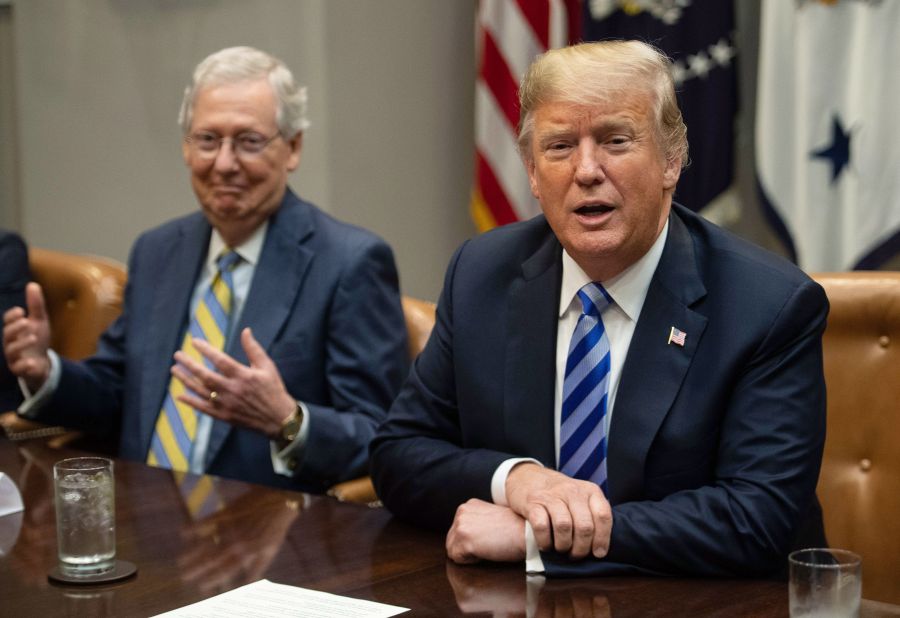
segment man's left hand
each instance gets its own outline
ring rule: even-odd
[[[296,400],[287,392],[277,367],[253,336],[249,327],[241,331],[241,342],[250,364],[245,366],[201,339],[193,339],[194,347],[215,367],[215,371],[192,359],[182,351],[175,352],[175,364],[171,370],[172,375],[182,381],[188,390],[178,400],[217,419],[259,431],[271,439],[277,437],[285,420],[293,413],[297,406]]]
[[[513,562],[524,560],[526,555],[525,538],[525,520],[515,513],[510,508],[476,499],[471,499],[458,507],[455,517],[446,539],[446,547],[449,558],[459,564],[475,563],[481,560]]]
[[[506,497],[512,510],[529,521],[539,548],[543,551],[554,550],[561,553],[566,553],[573,559],[581,559],[590,554],[597,558],[603,558],[608,551],[613,520],[611,507],[598,485],[588,481],[574,479],[559,472],[528,462],[522,462],[513,467],[506,480]]]

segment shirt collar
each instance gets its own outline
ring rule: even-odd
[[[636,322],[643,305],[653,275],[661,258],[670,225],[667,219],[663,229],[650,249],[636,262],[615,277],[601,283],[617,305],[632,321]],[[563,316],[575,300],[577,292],[592,280],[563,248],[562,257],[562,281],[559,310],[559,317]]]
[[[232,248],[235,252],[239,254],[244,261],[254,267],[258,263],[269,223],[268,220],[262,223],[245,242],[238,246]],[[214,271],[216,268],[216,260],[226,248],[226,244],[217,229],[213,227],[206,260],[207,267]]]

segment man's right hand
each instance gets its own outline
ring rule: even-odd
[[[43,294],[39,284],[32,282],[25,287],[27,314],[22,307],[14,307],[4,312],[3,345],[8,367],[13,374],[24,380],[32,394],[38,391],[48,378],[50,371],[50,361],[48,353],[50,338],[50,329]]]
[[[511,509],[530,522],[538,547],[543,551],[553,550],[567,554],[574,559],[581,559],[592,553],[597,558],[603,558],[608,551],[613,521],[611,507],[598,485],[589,481],[577,480],[561,473],[526,461],[513,467],[506,480],[506,497]]]

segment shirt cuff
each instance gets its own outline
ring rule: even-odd
[[[526,549],[525,568],[527,574],[543,574],[545,570],[537,543],[530,524],[526,519],[525,526],[525,537]]]
[[[50,362],[50,371],[47,379],[41,387],[36,393],[32,394],[25,382],[22,378],[18,378],[18,383],[24,399],[17,410],[17,413],[21,416],[28,419],[34,419],[39,411],[53,395],[58,387],[61,375],[61,362],[58,355],[52,349],[48,349],[48,355]]]
[[[491,494],[493,503],[502,506],[509,506],[506,496],[506,481],[510,472],[515,465],[525,462],[532,462],[544,467],[540,462],[532,458],[511,458],[502,462],[495,471],[491,480]]]
[[[270,441],[270,447],[271,457],[274,473],[292,478],[299,462],[301,460],[304,448],[309,435],[310,417],[308,409],[303,402],[296,402],[302,413],[301,423],[296,439],[279,451],[276,441]]]

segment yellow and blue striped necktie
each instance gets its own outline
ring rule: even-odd
[[[233,287],[232,272],[241,259],[233,250],[227,250],[216,260],[218,271],[197,305],[184,338],[181,349],[184,353],[198,362],[204,362],[211,367],[193,346],[192,339],[203,339],[217,349],[223,350],[233,302]],[[158,416],[146,463],[151,465],[181,471],[189,470],[191,450],[196,435],[198,412],[190,406],[179,401],[177,397],[185,392],[185,385],[172,376],[162,408]]]

